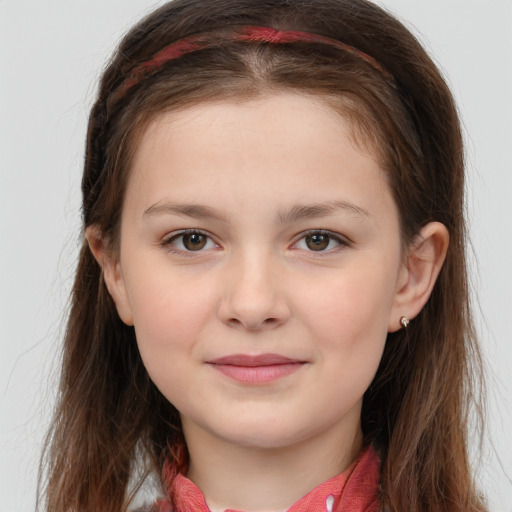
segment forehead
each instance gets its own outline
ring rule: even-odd
[[[365,155],[381,163],[380,153],[372,142],[370,123],[365,108],[349,98],[334,98],[326,95],[284,90],[280,92],[263,94],[259,96],[224,98],[217,101],[209,100],[193,105],[156,114],[144,122],[134,141],[135,155],[140,157],[132,161],[133,167],[138,167],[141,163],[140,155],[150,152],[168,135],[167,142],[171,143],[182,138],[186,139],[187,147],[195,144],[198,149],[207,150],[208,146],[204,136],[208,134],[208,141],[212,141],[223,133],[232,138],[233,148],[241,138],[251,139],[254,147],[261,151],[263,141],[270,147],[280,145],[285,152],[287,144],[283,144],[284,139],[299,141],[314,140],[317,146],[321,138],[324,146],[339,142],[341,138],[350,138],[350,142]],[[228,133],[231,126],[235,128],[235,133]],[[274,133],[274,137],[263,138],[270,133]]]
[[[267,96],[247,101],[228,100],[201,104],[182,110],[160,114],[148,125],[135,151],[127,195],[129,200],[145,197],[146,202],[168,193],[189,195],[210,194],[209,200],[227,201],[232,195],[249,198],[254,191],[267,188],[266,197],[273,197],[272,191],[278,190],[277,199],[294,194],[316,201],[324,198],[326,192],[343,189],[347,192],[357,190],[359,194],[385,186],[385,176],[376,153],[369,150],[365,144],[355,144],[352,124],[325,101],[313,96],[287,93]]]

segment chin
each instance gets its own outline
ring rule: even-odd
[[[234,428],[222,428],[212,433],[230,444],[251,449],[283,449],[302,442],[319,434],[322,429],[321,427],[315,428],[312,425],[307,428],[299,428],[296,423],[283,423],[261,418],[255,422],[253,417],[251,421],[243,422],[239,421]]]
[[[223,439],[231,444],[248,449],[254,449],[273,450],[282,449],[294,445],[302,440],[293,435],[287,435],[282,432],[275,432],[262,431],[251,433],[245,433],[238,435],[232,435]]]

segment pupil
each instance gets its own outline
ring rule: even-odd
[[[306,237],[306,241],[308,248],[316,251],[325,249],[329,243],[329,237],[326,235],[317,234],[315,235],[310,235]]]
[[[183,241],[186,248],[190,250],[196,250],[200,249],[204,247],[206,243],[206,237],[197,233],[185,235]]]

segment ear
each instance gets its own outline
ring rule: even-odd
[[[402,328],[400,319],[404,316],[411,320],[419,313],[429,298],[445,259],[449,243],[449,234],[447,228],[439,222],[431,222],[423,227],[409,248],[397,281],[397,289],[389,321],[388,332],[393,332]]]
[[[109,293],[113,300],[121,320],[128,325],[133,325],[133,315],[122,272],[118,256],[114,254],[106,245],[100,229],[98,225],[93,225],[86,228],[86,238],[90,249],[94,257],[102,269],[103,277]]]

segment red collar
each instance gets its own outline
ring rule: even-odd
[[[378,494],[380,474],[380,462],[373,449],[368,446],[347,470],[319,485],[292,505],[287,512],[378,512]],[[169,501],[165,500],[158,503],[156,508],[157,512],[210,512],[202,492],[187,478],[180,474],[175,477],[170,487],[170,494],[174,497],[175,508],[173,509]],[[242,512],[229,509],[224,512]]]

